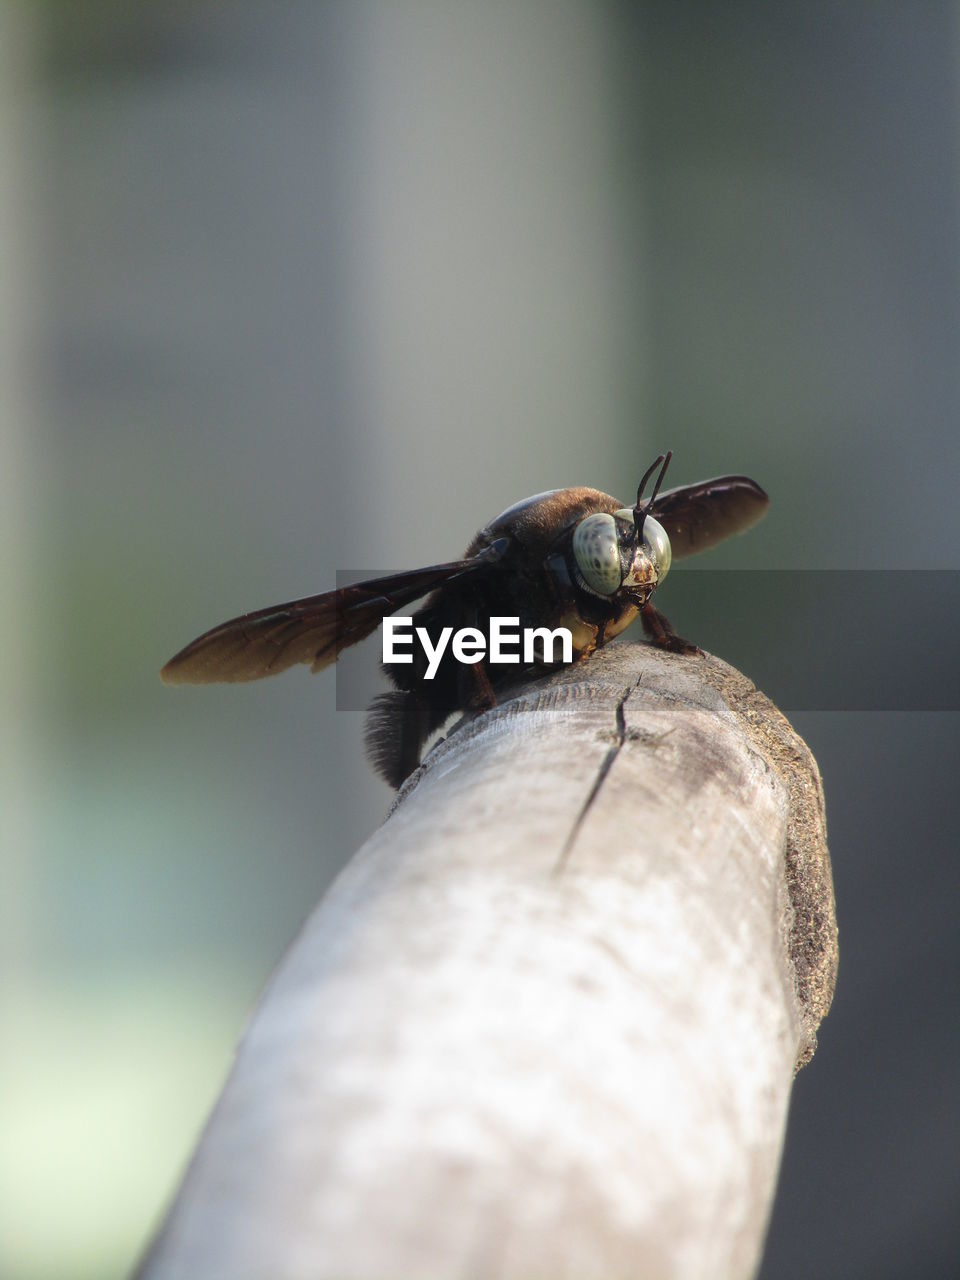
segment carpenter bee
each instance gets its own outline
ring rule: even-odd
[[[460,560],[395,574],[243,615],[204,633],[166,663],[160,675],[168,683],[242,682],[275,674],[301,662],[318,671],[334,663],[342,650],[368,637],[385,618],[422,597],[428,597],[411,619],[436,655],[454,629],[471,628],[482,637],[490,635],[491,619],[508,615],[523,628],[565,628],[570,632],[572,660],[581,660],[623,630],[638,616],[653,645],[682,654],[698,654],[698,648],[679,637],[650,600],[673,560],[708,549],[726,537],[749,528],[764,515],[770,499],[756,483],[744,476],[727,476],[660,492],[671,454],[660,455],[643,476],[633,508],[591,487],[543,492],[511,506],[478,533]],[[498,693],[531,672],[516,656],[494,665],[482,660],[458,662],[449,649],[432,665],[422,651],[383,664],[394,689],[375,698],[367,714],[366,745],[372,764],[389,784],[397,788],[418,764],[425,740],[457,710],[476,713],[495,704]],[[531,666],[544,670],[547,660],[544,641]],[[645,486],[659,467],[650,499],[643,501]]]

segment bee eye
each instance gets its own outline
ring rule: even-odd
[[[621,585],[622,573],[616,521],[609,513],[596,513],[582,520],[576,527],[573,537],[573,548],[576,565],[583,586],[598,595],[609,596],[615,594]]]
[[[672,560],[672,550],[668,536],[662,525],[653,516],[647,516],[644,521],[643,528],[643,548],[657,571],[657,581],[661,583],[670,568]]]

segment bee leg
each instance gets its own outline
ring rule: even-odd
[[[479,658],[476,662],[460,665],[457,679],[459,704],[462,708],[478,713],[498,705],[484,658]],[[462,625],[479,626],[481,611],[476,598],[470,598],[462,607],[460,617]]]
[[[640,618],[644,631],[654,646],[675,653],[693,656],[702,656],[703,652],[698,646],[677,635],[668,619],[648,601],[640,610]]]
[[[470,700],[471,705],[480,711],[489,709],[497,705],[497,699],[487,671],[485,662],[481,659],[475,663],[469,664],[468,669],[472,676],[475,687],[474,695]]]

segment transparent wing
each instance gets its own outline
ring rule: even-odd
[[[731,535],[745,531],[764,516],[769,505],[769,498],[760,486],[745,476],[734,475],[721,477],[661,492],[656,499],[653,514],[668,533],[674,558],[681,558],[707,550]]]
[[[255,611],[228,621],[202,634],[169,660],[159,673],[167,684],[198,684],[254,680],[278,673],[298,663],[310,664],[312,671],[319,671],[335,662],[340,652],[370,635],[386,616],[440,586],[488,567],[498,557],[491,547],[473,557],[369,580],[352,586]]]

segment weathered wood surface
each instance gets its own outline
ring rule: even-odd
[[[243,1040],[235,1066],[143,1274],[153,1280],[178,1277],[336,1280],[485,1277],[739,1277],[752,1275],[758,1261],[775,1184],[792,1076],[814,1049],[817,1025],[830,1004],[836,967],[836,932],[819,775],[811,754],[776,709],[733,669],[713,658],[678,658],[637,644],[613,647],[454,731],[405,786],[387,822],[357,853],[307,923],[270,984]]]

